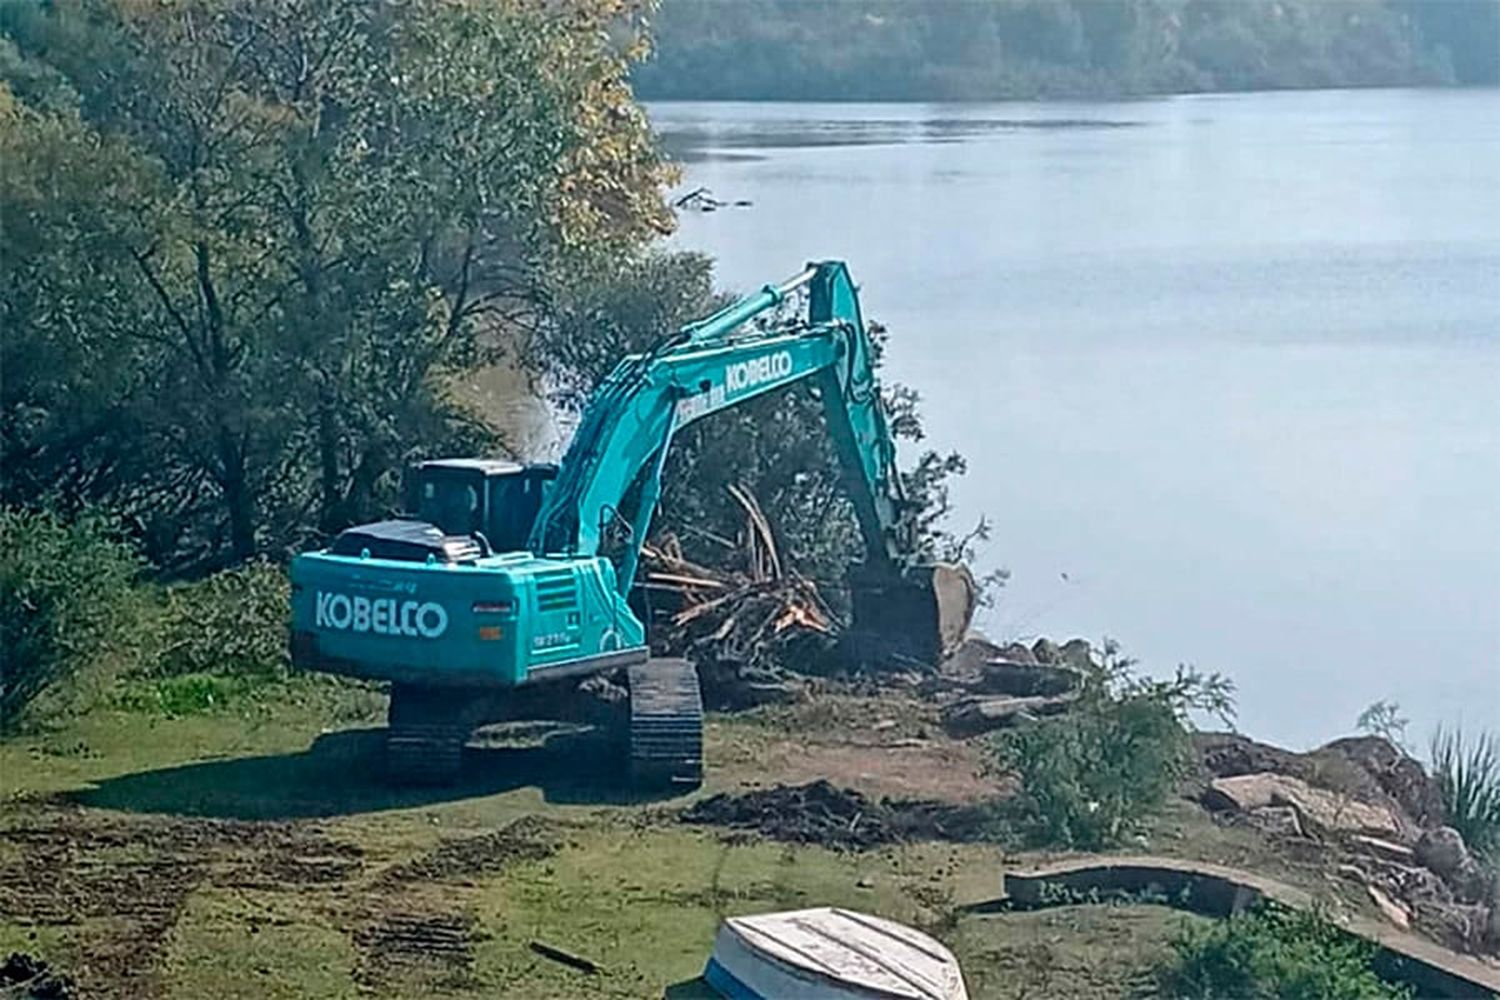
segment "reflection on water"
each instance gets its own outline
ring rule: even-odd
[[[892,105],[664,104],[651,115],[687,165],[684,186],[755,203],[741,212],[684,215],[678,242],[716,255],[724,284],[751,289],[824,255],[848,258],[871,316],[892,327],[889,374],[923,392],[931,446],[964,451],[972,469],[955,494],[964,521],[986,513],[996,528],[980,568],[1007,565],[1014,578],[984,626],[993,635],[1112,636],[1156,670],[1187,660],[1240,680],[1242,726],[1263,737],[1307,744],[1349,729],[1360,710],[1376,698],[1397,699],[1423,729],[1442,718],[1500,723],[1500,183],[1500,91],[1391,91],[1219,96],[1100,104]]]
[[[665,149],[681,162],[698,162],[711,158],[747,159],[746,155],[725,152],[738,149],[765,149],[957,142],[1006,131],[1068,129],[1115,129],[1141,126],[1141,121],[1075,117],[969,117],[881,118],[813,121],[778,117],[752,117],[726,122],[719,111],[709,110],[697,117],[681,116],[660,124],[659,133]]]

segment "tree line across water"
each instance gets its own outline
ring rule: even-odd
[[[972,100],[1027,97],[1088,97],[1203,91],[1500,83],[1500,0],[840,0],[666,0],[656,22],[656,55],[633,75],[646,99],[821,100]]]

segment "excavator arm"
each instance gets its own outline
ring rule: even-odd
[[[645,469],[637,519],[617,576],[620,593],[628,593],[660,490],[664,459],[675,432],[693,421],[800,382],[817,386],[866,548],[866,561],[859,574],[865,594],[879,594],[875,603],[856,599],[856,612],[869,605],[870,615],[905,624],[932,618],[933,637],[912,647],[933,656],[961,639],[973,610],[973,583],[962,570],[940,570],[944,593],[932,598],[933,570],[908,566],[914,549],[911,523],[895,461],[895,448],[875,377],[873,350],[860,312],[857,292],[842,261],[817,262],[781,285],[773,285],[677,332],[651,351],[624,359],[596,390],[560,468],[557,481],[533,528],[530,550],[542,555],[597,556],[605,527],[615,517],[628,490]],[[755,325],[805,285],[808,305],[806,318]],[[906,612],[889,615],[892,594],[901,594]],[[897,582],[915,577],[917,594]]]

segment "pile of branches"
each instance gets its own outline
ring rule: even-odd
[[[728,491],[746,514],[745,527],[736,540],[700,531],[709,542],[726,547],[725,564],[741,567],[733,570],[709,567],[685,558],[679,538],[667,533],[643,548],[644,583],[651,595],[654,653],[689,658],[697,664],[707,702],[715,708],[734,709],[798,696],[797,675],[824,671],[841,627],[812,582],[787,566],[781,557],[774,531],[752,495],[733,484]]]

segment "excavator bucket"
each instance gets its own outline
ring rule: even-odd
[[[966,566],[944,563],[918,565],[901,573],[871,572],[856,568],[850,575],[854,638],[861,659],[872,664],[897,664],[903,662],[915,665],[936,666],[954,652],[966,637],[978,604],[978,587]]]

